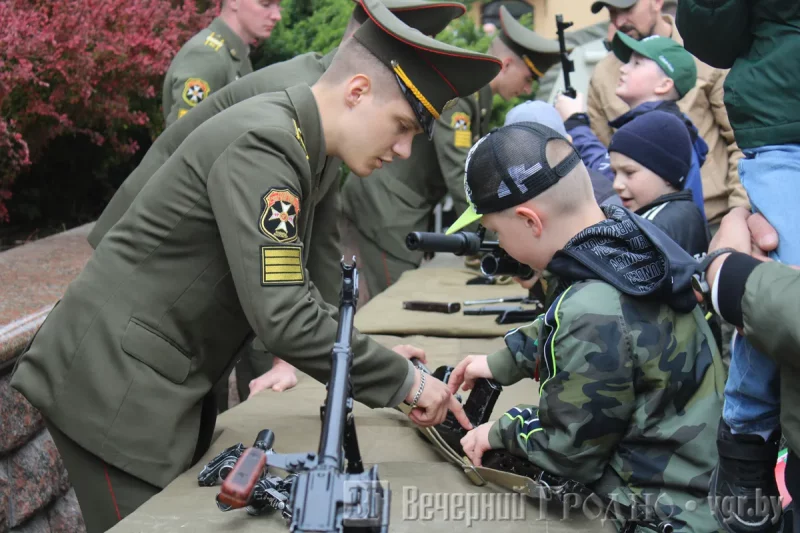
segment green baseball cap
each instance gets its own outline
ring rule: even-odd
[[[498,37],[517,55],[522,59],[537,79],[542,77],[547,70],[560,61],[560,49],[558,40],[546,39],[522,24],[510,13],[506,7],[502,6],[499,11],[501,26]],[[568,45],[567,52],[573,48]]]
[[[401,88],[425,132],[431,139],[435,124],[441,113],[459,98],[471,95],[489,83],[500,71],[502,62],[496,57],[459,48],[436,40],[405,24],[379,0],[360,0],[362,8],[370,18],[354,32],[353,37],[394,73]]]
[[[628,62],[633,52],[656,62],[666,75],[674,81],[675,87],[680,97],[684,96],[695,86],[697,78],[697,67],[693,56],[682,46],[670,38],[658,36],[651,36],[638,41],[623,33],[618,31],[612,42],[612,49],[617,58],[624,63]]]
[[[466,8],[462,3],[454,2],[440,2],[424,0],[382,0],[383,4],[399,19],[407,25],[418,30],[427,35],[434,36],[444,30],[451,21],[461,16],[466,12]],[[358,23],[363,24],[369,17],[361,7],[358,0],[354,0],[355,4],[353,16]]]

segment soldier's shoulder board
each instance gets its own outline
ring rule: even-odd
[[[464,112],[454,112],[451,117],[450,125],[454,131],[454,146],[461,148],[470,148],[472,144],[471,139],[471,119],[470,115]]]

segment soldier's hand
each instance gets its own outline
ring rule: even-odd
[[[492,448],[489,442],[489,433],[493,423],[487,422],[470,431],[462,438],[460,442],[464,451],[467,456],[475,466],[481,466],[481,459],[483,454]]]
[[[559,94],[554,101],[554,107],[559,113],[563,121],[565,121],[574,114],[578,113],[582,113],[586,111],[585,96],[581,93],[577,93],[574,99],[563,94]]]
[[[424,350],[415,346],[406,344],[402,344],[393,347],[392,350],[397,353],[409,360],[416,359],[420,360],[424,364],[428,363],[426,357]]]
[[[435,426],[443,422],[447,415],[448,410],[452,412],[464,429],[471,430],[472,426],[464,411],[462,406],[454,396],[450,393],[446,384],[431,375],[427,375],[425,384],[416,406],[408,415],[414,423],[423,427]],[[407,403],[412,404],[420,385],[421,373],[420,369],[415,369],[415,381],[406,399]]]
[[[467,391],[472,389],[477,378],[485,378],[492,379],[493,375],[488,365],[488,360],[486,355],[470,355],[460,362],[451,373],[448,382],[450,394],[455,394],[463,383],[462,390]]]
[[[289,389],[293,387],[297,384],[297,379],[296,370],[293,366],[279,358],[275,357],[273,363],[273,368],[261,376],[253,380],[249,384],[250,392],[251,396],[265,390],[270,389],[276,392],[281,392]]]

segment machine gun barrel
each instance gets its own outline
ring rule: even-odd
[[[339,471],[343,470],[343,458],[341,452],[343,445],[350,381],[349,377],[351,362],[351,341],[354,317],[358,294],[358,275],[354,266],[342,264],[343,279],[339,320],[336,340],[332,352],[332,378],[328,385],[328,395],[319,446],[319,464],[333,467]]]
[[[486,231],[482,228],[478,233],[459,232],[452,235],[444,235],[440,233],[422,232],[413,232],[408,234],[406,238],[406,245],[409,250],[418,250],[428,252],[452,253],[458,256],[484,253],[481,263],[481,272],[488,277],[507,275],[529,280],[534,274],[533,270],[527,265],[520,263],[507,254],[500,246],[498,241],[486,241],[482,239]]]
[[[499,248],[499,243],[490,241],[483,242],[480,234],[476,233],[471,233],[459,232],[452,235],[445,235],[440,233],[424,232],[412,232],[407,235],[406,240],[406,245],[409,250],[417,250],[427,252],[435,252],[452,253],[457,256],[468,255],[472,255],[482,252],[489,252]]]
[[[576,90],[572,87],[570,80],[570,73],[574,71],[574,62],[569,59],[569,54],[567,50],[564,31],[573,25],[573,22],[563,22],[563,16],[559,14],[556,17],[557,32],[560,50],[560,56],[564,80],[564,89],[563,94],[571,98],[575,98],[577,94]]]

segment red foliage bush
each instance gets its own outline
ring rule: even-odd
[[[179,6],[167,0],[5,0],[0,3],[0,25],[4,30],[0,35],[0,222],[9,220],[3,201],[10,197],[10,185],[21,170],[41,158],[51,140],[61,135],[85,134],[96,144],[108,143],[121,158],[137,152],[137,144],[127,139],[125,133],[128,128],[146,126],[155,134],[163,124],[158,95],[169,63],[185,41],[208,24],[216,13],[214,8],[199,14],[196,0],[183,0]]]

